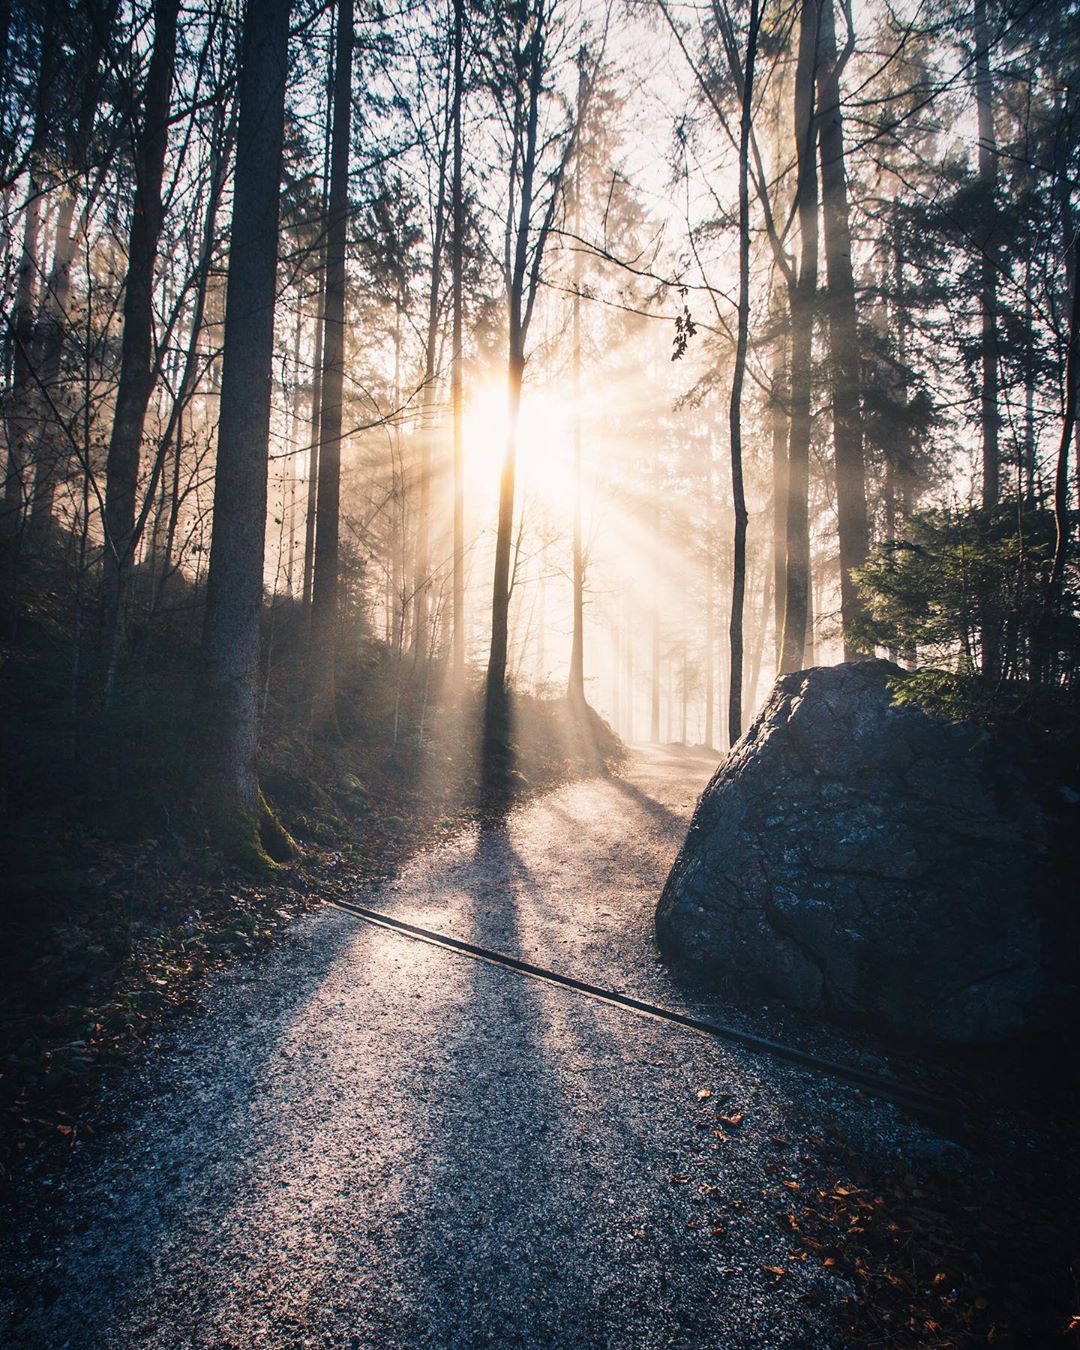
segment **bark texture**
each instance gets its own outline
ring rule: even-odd
[[[251,0],[245,15],[240,77],[236,172],[226,307],[212,541],[203,642],[203,681],[200,693],[202,778],[198,785],[212,835],[221,849],[239,860],[265,865],[268,850],[287,852],[287,837],[271,828],[256,770],[258,645],[262,605],[280,182],[290,0]]]

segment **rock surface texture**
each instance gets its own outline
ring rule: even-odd
[[[1049,851],[1046,820],[1027,782],[976,728],[948,724],[915,708],[893,707],[887,681],[901,672],[887,662],[869,661],[806,670],[779,679],[757,719],[721,765],[703,794],[659,904],[655,926],[662,949],[698,965],[736,997],[775,997],[804,1010],[864,1019],[907,1037],[964,1044],[991,1043],[1036,1025],[1046,1004],[1045,937],[1035,903]]]

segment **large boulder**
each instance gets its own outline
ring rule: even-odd
[[[735,997],[774,997],[801,1009],[872,1022],[904,1037],[968,1044],[996,1041],[1038,1026],[1048,1007],[1048,933],[1039,898],[1050,870],[1048,821],[1026,776],[978,728],[952,724],[892,701],[888,680],[903,673],[887,662],[868,661],[807,670],[779,679],[758,718],[722,764],[703,794],[658,906],[655,928],[662,949],[702,967]]]

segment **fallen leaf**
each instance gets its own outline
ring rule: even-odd
[[[710,1098],[713,1095],[710,1089],[704,1088],[697,1091],[696,1096],[698,1101],[704,1101]]]
[[[729,1116],[719,1116],[720,1123],[731,1128],[738,1128],[742,1124],[744,1117],[744,1113],[738,1112]]]
[[[776,1276],[778,1281],[786,1272],[784,1268],[777,1266],[771,1266],[767,1265],[763,1266],[763,1270]]]

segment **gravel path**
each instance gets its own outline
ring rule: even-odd
[[[792,1262],[782,1183],[798,1175],[807,1126],[827,1117],[869,1149],[903,1151],[920,1130],[891,1107],[700,1036],[373,927],[329,909],[298,925],[294,939],[254,965],[219,980],[210,993],[211,1015],[187,1022],[175,1043],[134,1083],[128,1125],[50,1184],[55,1236],[45,1255],[15,1252],[6,1343],[23,1347],[476,1347],[829,1347],[849,1287],[814,1262]],[[651,911],[710,765],[702,759],[639,751],[623,779],[575,783],[517,812],[503,830],[463,834],[417,857],[396,882],[357,892],[359,903],[668,1005],[717,1010],[672,982],[652,947]],[[776,1035],[778,1024],[763,1012],[754,1029]],[[725,1127],[718,1117],[742,1113],[742,1125]]]

